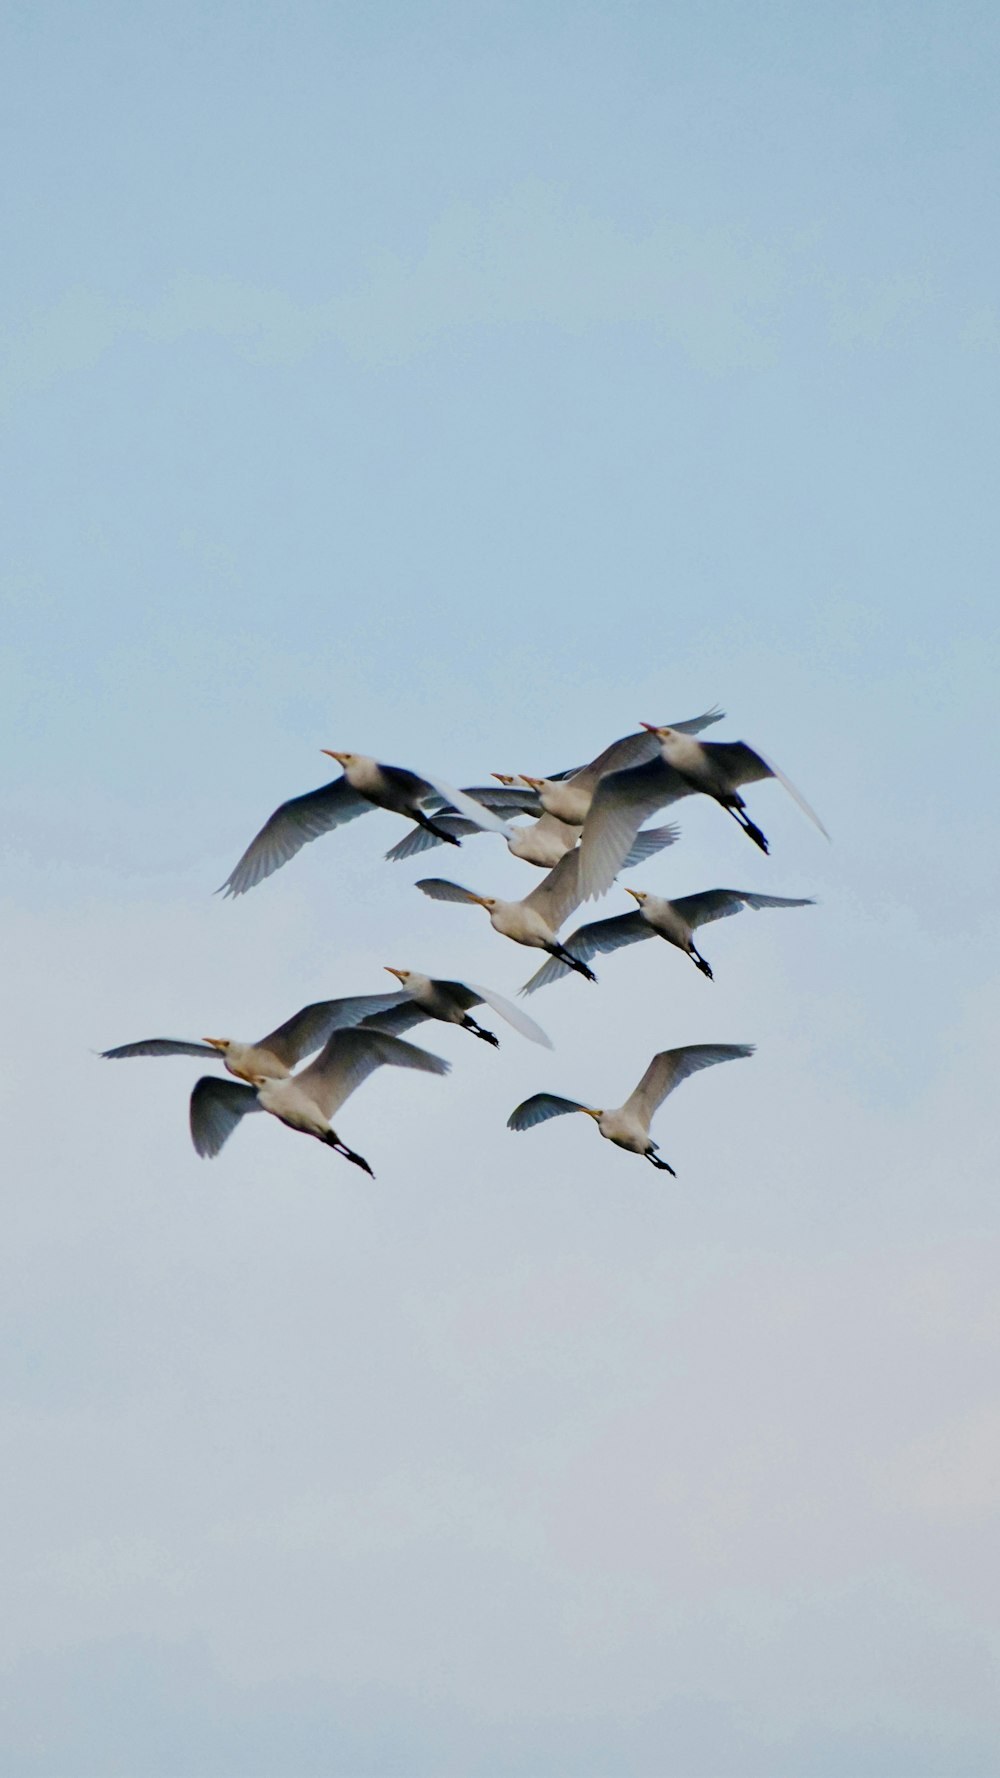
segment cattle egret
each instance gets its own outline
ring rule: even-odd
[[[551,1040],[522,1010],[494,991],[477,984],[431,978],[414,971],[385,966],[386,970],[400,981],[403,991],[391,997],[395,1005],[380,1012],[366,1022],[366,1027],[399,1034],[426,1018],[457,1024],[497,1048],[498,1040],[494,1033],[481,1027],[470,1015],[470,1008],[486,1003],[524,1036],[551,1049]]]
[[[289,1074],[303,1058],[324,1044],[333,1031],[359,1024],[362,1020],[392,1007],[399,996],[387,994],[348,997],[308,1005],[256,1043],[243,1043],[227,1038],[207,1038],[201,1043],[163,1038],[154,1038],[124,1045],[102,1053],[103,1059],[119,1059],[142,1056],[191,1055],[222,1060],[227,1070],[238,1078],[249,1081],[258,1075],[278,1078]]]
[[[542,808],[557,819],[578,827],[585,822],[598,782],[606,775],[635,767],[654,757],[658,748],[658,739],[643,726],[640,732],[621,738],[608,746],[587,765],[547,778],[538,778],[521,774],[522,781],[537,792]],[[695,718],[673,725],[671,732],[694,735],[722,719],[725,713],[716,707]],[[504,784],[510,781],[503,774],[493,774]]]
[[[317,1059],[299,1073],[276,1078],[260,1073],[249,1086],[204,1076],[195,1084],[190,1101],[190,1128],[195,1149],[201,1157],[215,1157],[244,1114],[265,1110],[292,1129],[316,1138],[373,1176],[369,1162],[342,1143],[330,1124],[335,1112],[375,1069],[384,1064],[408,1067],[437,1075],[447,1074],[450,1063],[384,1032],[357,1027],[333,1032]]]
[[[419,880],[416,886],[432,899],[469,902],[485,907],[495,930],[520,944],[546,950],[591,981],[597,980],[586,964],[575,958],[557,938],[558,929],[579,903],[578,878],[579,849],[567,853],[534,890],[520,901],[506,901],[481,895],[447,880],[434,878]]]
[[[512,855],[539,868],[550,869],[579,842],[580,829],[544,812],[538,819],[525,823],[507,823],[503,834]],[[621,868],[626,869],[645,861],[677,838],[680,831],[674,826],[647,829],[637,835]],[[442,843],[441,837],[417,825],[384,855],[388,861],[400,861]],[[462,817],[445,813],[435,813],[435,825],[447,829],[450,834],[464,837],[472,833],[484,831]]]
[[[344,767],[343,775],[333,782],[280,804],[255,836],[220,890],[229,897],[244,894],[290,860],[306,843],[378,807],[409,817],[447,843],[460,844],[459,838],[435,824],[434,811],[444,802],[478,827],[504,830],[502,819],[473,798],[437,779],[420,777],[406,769],[384,765],[365,755],[322,749]]]
[[[637,911],[584,925],[566,940],[567,948],[584,961],[599,953],[608,952],[657,935],[686,953],[706,977],[713,979],[712,969],[695,947],[692,934],[700,925],[741,912],[743,908],[757,909],[814,905],[812,898],[784,898],[726,889],[717,889],[669,901],[632,888],[625,891],[639,903]],[[552,958],[522,987],[522,994],[529,994],[569,973],[558,959]]]
[[[703,793],[718,801],[762,850],[768,851],[767,839],[748,817],[737,785],[771,777],[778,779],[825,836],[830,838],[816,814],[783,773],[744,743],[702,743],[676,729],[642,725],[661,744],[657,756],[637,766],[603,776],[597,785],[581,840],[581,900],[599,897],[610,887],[644,818],[687,794]]]
[[[508,1120],[508,1128],[517,1131],[529,1129],[544,1121],[571,1112],[582,1112],[596,1120],[601,1135],[620,1147],[644,1157],[655,1167],[667,1171],[676,1177],[675,1170],[657,1155],[658,1146],[649,1135],[650,1121],[663,1100],[688,1076],[715,1063],[751,1056],[755,1046],[731,1044],[696,1044],[663,1051],[655,1056],[635,1089],[622,1107],[612,1110],[596,1109],[559,1096],[543,1093],[533,1095],[516,1108]]]

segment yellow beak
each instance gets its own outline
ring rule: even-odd
[[[219,1050],[223,1050],[226,1046],[227,1040],[224,1040],[212,1037],[204,1037],[201,1041]]]
[[[545,781],[536,777],[531,777],[520,773],[521,781],[536,789],[540,788]]]
[[[334,758],[337,762],[343,764],[346,756],[343,752],[325,749],[320,749],[326,756]]]
[[[598,1120],[602,1117],[603,1113],[601,1109],[582,1107],[581,1109],[588,1115],[592,1117],[593,1119]]]
[[[640,726],[650,732],[658,736],[662,736],[667,731],[662,727],[645,722],[641,722]]]
[[[394,975],[397,979],[402,980],[405,972],[399,970],[390,966],[383,966],[386,971]]]
[[[633,890],[632,888],[626,888],[625,892],[627,893],[640,903],[645,899],[645,893]]]

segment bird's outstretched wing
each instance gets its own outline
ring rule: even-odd
[[[451,786],[439,778],[426,776],[426,782],[435,796],[443,798],[449,809],[468,820],[480,829],[508,834],[510,830],[508,825],[499,814],[475,797]]]
[[[243,1116],[261,1109],[255,1088],[235,1081],[202,1076],[196,1083],[190,1098],[189,1121],[193,1144],[199,1156],[208,1159],[217,1155]]]
[[[660,851],[675,843],[680,838],[680,828],[675,824],[668,824],[662,827],[645,829],[638,833],[622,864],[621,869],[631,868],[646,861]]]
[[[580,852],[577,848],[566,853],[535,888],[523,900],[523,905],[534,909],[555,932],[580,902],[579,883]]]
[[[512,1113],[507,1121],[507,1128],[516,1131],[526,1130],[552,1118],[572,1112],[583,1111],[587,1109],[581,1103],[547,1093],[538,1093],[523,1101]]]
[[[642,1119],[647,1127],[657,1108],[674,1089],[692,1074],[716,1063],[750,1056],[754,1050],[754,1045],[714,1044],[695,1044],[664,1051],[655,1055],[642,1078],[622,1109]]]
[[[580,900],[598,898],[610,887],[635,841],[642,822],[659,808],[692,793],[692,788],[658,753],[655,758],[628,770],[607,775],[599,781],[583,828],[580,851]]]
[[[553,1048],[551,1040],[544,1031],[517,1006],[495,991],[479,984],[469,983],[466,988],[474,995],[470,1005],[485,1003],[524,1037],[549,1049]],[[462,986],[465,984],[449,984],[455,986]]]
[[[296,1077],[310,1094],[323,1115],[329,1119],[372,1071],[384,1064],[403,1066],[438,1075],[449,1073],[450,1063],[392,1035],[364,1026],[333,1032],[317,1059]]]
[[[211,1046],[187,1041],[162,1038],[152,1038],[120,1046],[100,1053],[103,1059],[119,1059],[138,1056],[154,1056],[181,1055],[213,1058],[219,1060],[219,1052]]]
[[[397,992],[347,997],[308,1005],[260,1041],[260,1047],[269,1050],[290,1068],[325,1043],[334,1030],[350,1028],[394,1006],[400,997]]]
[[[692,929],[735,914],[746,908],[758,910],[773,907],[797,907],[815,904],[813,898],[785,898],[725,889],[716,889],[672,900],[671,904]]]
[[[387,861],[399,861],[418,854],[425,850],[445,843],[438,835],[417,824],[384,854]],[[460,816],[434,811],[433,818],[436,826],[446,831],[456,838],[483,831],[477,824]]]
[[[703,743],[706,753],[722,765],[735,784],[745,784],[771,777],[779,781],[806,815],[829,841],[829,834],[818,816],[797,788],[782,771],[764,756],[744,742],[729,743]]]
[[[636,766],[656,756],[659,746],[655,736],[644,730],[625,737],[611,744],[588,765],[568,769],[547,775],[552,782],[574,779],[580,787],[597,783],[601,776]],[[719,707],[715,707],[697,717],[668,725],[678,732],[695,735],[722,719],[726,713]]]
[[[342,776],[328,784],[285,802],[275,810],[252,841],[218,892],[230,896],[238,896],[250,890],[291,859],[304,844],[371,810],[373,805],[352,788],[346,777]]]
[[[621,947],[656,935],[653,929],[637,910],[632,912],[582,926],[564,940],[565,949],[581,961],[586,962],[594,955],[615,950]],[[558,958],[550,957],[521,988],[521,994],[527,995],[571,972],[569,967]]]
[[[391,997],[396,1004],[364,1020],[363,1028],[398,1036],[409,1030],[429,1017],[428,1012],[410,995],[403,991]]]
[[[418,880],[415,886],[432,899],[453,902],[475,902],[477,898],[476,893],[445,879],[432,878]]]

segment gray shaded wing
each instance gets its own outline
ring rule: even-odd
[[[323,1115],[329,1119],[374,1070],[384,1064],[403,1066],[438,1075],[449,1073],[451,1063],[391,1035],[364,1026],[334,1032],[328,1040],[319,1057],[296,1077],[310,1094]]]
[[[516,1131],[524,1131],[552,1118],[572,1112],[585,1111],[585,1107],[578,1102],[547,1093],[540,1093],[531,1096],[516,1107],[507,1121],[507,1128]]]
[[[352,788],[344,776],[333,782],[285,802],[276,809],[250,844],[219,891],[228,896],[241,895],[255,886],[291,859],[304,844],[371,810],[373,805]]]
[[[582,785],[588,782],[596,784],[600,777],[609,773],[634,767],[654,757],[660,748],[655,735],[644,730],[612,743],[588,765],[548,775],[550,781],[576,780]],[[719,707],[715,706],[698,717],[667,725],[678,732],[695,735],[722,719],[726,713]]]
[[[533,908],[555,932],[580,902],[579,874],[580,854],[578,848],[566,853],[535,888],[523,900],[522,905]]]
[[[584,925],[563,941],[565,948],[581,961],[586,962],[595,954],[609,952],[638,941],[656,936],[653,929],[637,909],[633,912]],[[553,956],[525,983],[520,992],[527,995],[571,972],[569,966]]]
[[[580,852],[580,900],[598,898],[610,887],[635,841],[642,822],[657,809],[692,793],[692,788],[658,753],[656,757],[632,769],[607,775],[599,781],[582,832]]]
[[[697,735],[710,726],[724,719],[726,713],[718,706],[713,706],[710,710],[695,718],[683,721],[660,725],[664,727],[669,727],[678,732],[693,735]]]
[[[762,756],[743,742],[722,743],[702,743],[707,755],[720,766],[735,786],[774,777],[773,771]]]
[[[537,791],[526,785],[516,784],[485,786],[467,788],[461,793],[482,806],[500,813],[511,813],[538,814],[541,807]],[[429,808],[437,808],[445,812],[454,812],[451,806],[442,795],[435,795],[427,799]]]
[[[262,1110],[254,1087],[230,1080],[203,1076],[195,1085],[190,1098],[189,1119],[192,1140],[199,1157],[208,1158],[216,1156],[245,1114]]]
[[[399,995],[399,1004],[392,1008],[367,1018],[363,1022],[363,1028],[398,1036],[428,1018],[430,1014],[409,995],[404,992]]]
[[[259,1042],[259,1047],[268,1049],[290,1068],[294,1067],[302,1058],[321,1046],[335,1030],[352,1027],[397,1005],[400,1000],[410,998],[396,991],[383,994],[347,997],[308,1005]]]
[[[120,1046],[100,1053],[103,1059],[119,1059],[137,1056],[154,1056],[183,1055],[214,1058],[221,1061],[220,1053],[211,1046],[180,1040],[161,1038],[152,1038]]]
[[[758,909],[773,907],[797,907],[815,904],[813,898],[784,898],[724,889],[717,889],[673,900],[671,905],[692,928],[738,913],[745,908]]]
[[[415,824],[410,831],[385,853],[386,860],[396,862],[418,854],[425,850],[445,843],[437,835]],[[463,837],[469,834],[484,831],[476,824],[460,816],[434,811],[433,818],[436,825],[457,837]]]
[[[414,885],[431,899],[454,902],[471,902],[475,900],[475,893],[445,879],[420,879]]]
[[[620,868],[627,869],[646,861],[660,851],[676,842],[680,836],[680,830],[675,823],[656,828],[645,829],[638,833]]]
[[[425,782],[436,796],[443,797],[449,809],[473,823],[477,827],[484,830],[501,832],[506,836],[510,831],[507,823],[491,807],[463,791],[454,788],[440,778],[430,777]]]
[[[660,1052],[654,1057],[642,1078],[622,1109],[644,1119],[647,1127],[657,1108],[674,1089],[692,1074],[716,1063],[750,1056],[754,1051],[754,1045],[712,1044],[696,1044]]]
[[[487,1005],[523,1036],[549,1049],[553,1048],[551,1040],[544,1031],[517,1006],[493,990],[478,984],[469,983],[466,991],[473,994],[471,1005],[481,1002]],[[464,984],[452,984],[457,987]]]

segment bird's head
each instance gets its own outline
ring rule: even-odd
[[[506,787],[510,787],[514,785],[519,781],[516,775],[504,774],[494,772],[490,774],[499,782]]]
[[[346,768],[360,757],[351,752],[323,749],[321,751],[327,756],[332,758]]]
[[[648,898],[647,892],[637,890],[630,888],[626,888],[626,892],[636,900],[640,905],[645,902]]]
[[[673,739],[675,735],[675,731],[668,727],[653,725],[643,721],[639,725],[662,741],[666,739]]]
[[[393,974],[404,986],[412,973],[408,970],[402,970],[389,966],[384,966],[387,972]]]
[[[520,781],[526,784],[538,792],[548,782],[544,778],[532,777],[522,773],[520,776]]]
[[[232,1044],[232,1040],[226,1038],[206,1037],[201,1040],[224,1055],[228,1052]]]
[[[475,903],[483,907],[488,911],[492,911],[497,904],[495,898],[482,896],[474,894],[470,894],[470,899]]]

